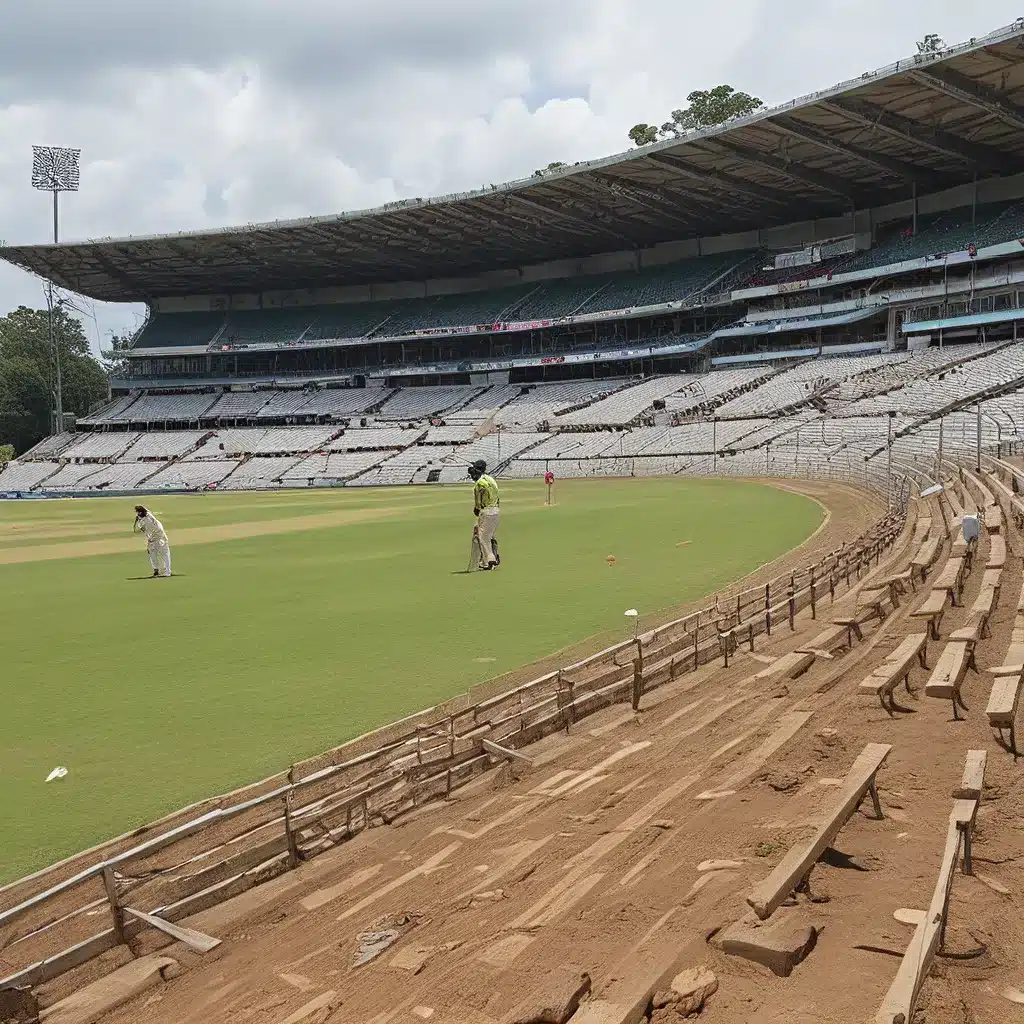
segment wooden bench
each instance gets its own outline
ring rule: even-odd
[[[953,606],[957,606],[959,597],[962,592],[965,564],[963,557],[950,557],[941,573],[933,582],[932,590],[945,590],[949,595]]]
[[[987,569],[1001,569],[1005,566],[1007,549],[1006,548],[1006,538],[1001,534],[994,534],[990,536],[990,550],[987,565]]]
[[[1019,753],[1016,745],[1015,730],[1015,721],[1017,713],[1022,683],[1022,676],[1018,674],[998,677],[994,681],[986,711],[990,727],[999,732],[1001,741],[1004,729],[1009,731],[1009,749],[1016,759]]]
[[[1003,519],[1000,507],[996,503],[986,507],[984,511],[984,523],[986,530],[990,535],[1001,532]]]
[[[989,620],[995,607],[995,589],[990,587],[983,587],[971,608],[966,624],[949,635],[951,640],[962,640],[974,644],[979,640],[991,635]]]
[[[990,588],[994,590],[994,600],[997,605],[1001,591],[1001,583],[1002,569],[985,569],[982,580],[982,588]]]
[[[918,925],[903,957],[897,974],[874,1019],[875,1024],[907,1024],[914,1019],[918,999],[925,980],[929,973],[937,950],[942,946],[946,930],[952,887],[962,849],[964,854],[963,871],[971,874],[971,835],[980,799],[956,797],[949,821],[943,854],[937,880],[928,908]],[[983,775],[979,778],[972,772],[969,782],[980,793],[984,783]],[[964,769],[966,781],[972,760],[976,766],[978,751],[968,753],[968,769]]]
[[[969,575],[973,568],[974,555],[976,548],[976,542],[964,540],[962,537],[954,541],[951,548],[951,559],[961,559],[964,565],[963,575]]]
[[[923,668],[927,669],[927,634],[915,634],[905,638],[896,649],[889,654],[883,664],[874,670],[860,685],[860,690],[878,695],[883,707],[892,718],[897,710],[907,712],[911,710],[896,704],[892,694],[898,682],[903,681],[908,693],[914,694],[908,680],[915,658]]]
[[[864,611],[870,613],[869,617],[876,617],[880,622],[885,620],[886,614],[884,606],[884,602],[887,595],[883,589],[863,590],[858,596],[857,601],[858,611]],[[898,606],[894,603],[894,607]]]
[[[828,812],[827,819],[807,841],[793,846],[765,879],[755,886],[747,898],[747,903],[753,908],[759,919],[765,920],[786,900],[794,889],[804,887],[814,865],[858,807],[866,794],[870,793],[876,816],[880,821],[883,817],[875,783],[875,775],[892,749],[888,744],[868,744],[857,758],[848,772],[835,802]]]
[[[911,617],[924,619],[928,620],[931,639],[936,640],[940,639],[939,629],[948,598],[948,592],[942,589],[933,589],[926,600],[916,609],[911,612]]]
[[[942,541],[940,537],[933,537],[923,543],[912,560],[911,566],[919,574],[922,581],[926,580],[928,572],[937,559],[941,547]]]
[[[954,719],[959,720],[959,709],[969,710],[962,698],[960,690],[968,669],[977,670],[970,645],[961,641],[950,641],[945,647],[925,688],[926,696],[951,699],[953,709]]]
[[[898,596],[906,593],[908,586],[912,589],[916,587],[915,573],[912,567],[898,573],[888,576],[879,581],[880,585],[888,588],[893,608],[898,607]]]
[[[985,772],[987,763],[987,752],[983,750],[969,750],[967,757],[960,787],[953,790],[952,797],[956,800],[969,800],[980,801],[983,793]]]

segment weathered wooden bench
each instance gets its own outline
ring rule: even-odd
[[[1001,591],[1001,585],[1002,569],[986,569],[983,575],[982,582],[982,588],[991,588],[994,592],[994,602],[998,604]]]
[[[993,504],[986,507],[984,511],[984,523],[986,530],[990,535],[1001,532],[1003,519],[1001,508],[997,504]]]
[[[968,669],[977,671],[973,652],[967,643],[960,641],[950,641],[946,645],[925,687],[925,692],[928,697],[945,698],[952,700],[954,719],[959,720],[959,709],[969,710],[962,698],[960,690]]]
[[[918,661],[921,667],[927,669],[927,633],[907,636],[895,650],[888,655],[882,665],[875,669],[860,685],[861,691],[876,694],[885,710],[892,717],[897,710],[908,713],[911,709],[896,705],[893,692],[897,684],[902,680],[909,694],[914,694],[909,682],[910,674],[914,661]]]
[[[961,559],[964,567],[961,575],[969,575],[973,568],[974,555],[976,548],[976,542],[964,540],[962,537],[954,541],[951,547],[951,559]]]
[[[987,565],[987,569],[1001,569],[1005,566],[1007,550],[1005,537],[1001,534],[997,533],[990,536],[990,550]]]
[[[1009,739],[1009,749],[1016,759],[1019,754],[1016,744],[1015,723],[1019,702],[1022,683],[1022,676],[1018,674],[998,677],[994,681],[986,711],[989,725],[999,733],[1001,740],[1004,730],[1008,731]]]
[[[912,560],[911,567],[919,574],[922,581],[926,580],[928,572],[936,561],[941,547],[942,541],[940,537],[932,537],[923,543]]]
[[[865,796],[870,793],[876,816],[880,821],[883,817],[874,779],[878,770],[885,761],[892,748],[885,744],[868,744],[857,758],[845,777],[842,787],[824,822],[807,841],[793,846],[765,879],[756,885],[747,897],[747,902],[761,920],[767,919],[789,896],[794,889],[805,887],[814,865],[858,807]]]
[[[962,849],[964,855],[963,872],[972,873],[971,854],[972,831],[984,782],[984,758],[977,757],[981,752],[970,750],[964,776],[965,784],[971,787],[971,796],[955,796],[953,810],[950,815],[944,850],[936,884],[927,910],[923,914],[903,957],[898,972],[874,1019],[875,1024],[907,1024],[914,1018],[920,991],[931,968],[935,954],[944,942],[952,887]],[[977,775],[976,768],[980,763],[981,775]]]
[[[941,589],[932,589],[926,600],[916,609],[911,612],[911,617],[924,619],[928,621],[931,639],[936,640],[940,639],[939,629],[948,599],[948,591]]]
[[[989,620],[995,607],[995,590],[990,587],[983,587],[971,608],[965,624],[950,635],[951,640],[969,642],[972,646],[985,637],[991,635]]]
[[[888,588],[893,609],[899,606],[898,597],[906,593],[908,588],[912,589],[916,587],[915,573],[912,567],[898,573],[888,576],[879,581],[880,586]]]
[[[869,613],[869,617],[877,618],[880,622],[885,620],[886,614],[884,603],[887,595],[885,590],[875,589],[862,591],[857,597],[857,610]],[[894,607],[898,606],[894,603]]]
[[[959,597],[962,592],[966,564],[963,557],[950,557],[942,571],[932,584],[932,590],[944,590],[949,594],[952,605],[957,606]]]

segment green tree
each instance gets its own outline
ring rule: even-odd
[[[16,452],[23,452],[49,434],[53,375],[51,361],[47,311],[21,306],[0,319],[0,436],[13,445]],[[63,410],[78,416],[84,416],[110,393],[104,369],[91,354],[81,322],[72,316],[61,302],[57,302],[54,316],[55,331],[61,360]]]
[[[14,458],[15,454],[14,446],[10,444],[0,445],[0,467],[1,467]]]
[[[751,114],[764,106],[762,100],[724,84],[709,90],[697,90],[687,95],[688,107],[671,111],[670,119],[659,128],[643,123],[636,124],[628,133],[630,140],[637,146],[647,145],[659,140],[677,138],[693,130],[717,126],[739,117]]]
[[[651,144],[659,140],[659,133],[657,127],[643,123],[639,123],[631,128],[628,134],[629,139],[638,147]]]
[[[944,40],[937,34],[933,33],[929,33],[921,40],[917,42],[917,50],[918,54],[927,54],[939,52],[947,48]]]
[[[541,177],[546,173],[564,168],[568,166],[565,162],[555,161],[550,163],[544,168],[533,171],[533,177]]]
[[[128,334],[123,334],[112,333],[110,337],[110,346],[100,352],[104,368],[110,376],[118,376],[126,374],[128,366],[127,352],[131,346],[132,336]]]

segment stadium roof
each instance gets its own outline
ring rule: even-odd
[[[221,230],[65,244],[0,247],[0,258],[95,299],[138,302],[173,295],[253,292],[459,276],[553,260],[836,215],[909,197],[914,184],[920,193],[1018,172],[1024,165],[1024,21],[937,54],[918,55],[839,86],[684,137],[480,191],[392,203],[378,209]]]

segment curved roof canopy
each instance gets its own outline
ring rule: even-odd
[[[105,301],[141,301],[174,295],[255,292],[458,276],[601,252],[645,247],[672,240],[762,228],[800,220],[832,216],[908,198],[914,186],[920,194],[1024,169],[1024,18],[1008,28],[933,55],[919,55],[825,91],[710,129],[614,156],[471,193],[396,202],[377,209],[220,230],[64,244],[0,247],[0,257],[69,289]]]

